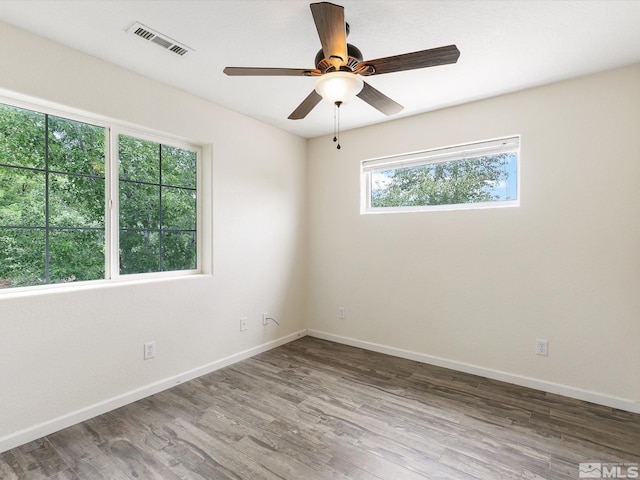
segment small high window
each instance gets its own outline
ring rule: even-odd
[[[450,209],[519,206],[519,137],[505,138],[364,161],[362,163],[362,213],[406,212]]]

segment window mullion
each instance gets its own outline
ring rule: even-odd
[[[119,276],[119,184],[118,135],[114,128],[110,128],[108,134],[108,153],[107,157],[109,161],[108,166],[105,170],[108,174],[108,198],[106,204],[106,215],[108,219],[107,226],[108,244],[106,261],[108,265],[108,278],[115,279]]]
[[[50,205],[49,201],[50,195],[50,184],[49,155],[49,115],[45,114],[44,144],[45,178],[45,283],[50,284]]]
[[[159,271],[163,271],[163,212],[162,189],[163,182],[162,179],[162,144],[158,144],[159,177],[159,182],[158,186],[159,190],[159,221],[158,230],[159,260],[158,264],[159,268]]]

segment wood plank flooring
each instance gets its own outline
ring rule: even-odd
[[[634,414],[521,387],[312,338],[304,338],[12,450],[0,455],[0,479],[59,480],[233,479],[240,480],[274,479],[307,480],[542,479],[557,480],[578,479],[579,462],[640,463],[640,415]]]

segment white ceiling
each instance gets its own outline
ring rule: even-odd
[[[369,77],[366,81],[405,107],[401,113],[388,118],[359,99],[341,107],[341,125],[345,130],[612,68],[640,62],[640,0],[594,0],[590,1],[500,0],[334,0],[343,7],[352,31],[348,40],[362,51],[365,60],[453,44],[462,52],[457,64]],[[333,106],[322,102],[303,120],[286,119],[314,87],[314,79],[307,77],[228,77],[221,72],[225,66],[314,68],[314,58],[320,46],[308,1],[298,0],[31,0],[5,0],[0,2],[0,20],[69,46],[307,138],[333,132]],[[196,51],[180,57],[124,31],[136,20],[192,48]]]

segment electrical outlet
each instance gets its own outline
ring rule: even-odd
[[[156,346],[155,342],[146,342],[148,343],[144,343],[144,360],[146,360],[154,358],[156,354]]]
[[[537,339],[536,342],[536,354],[539,355],[544,356],[548,356],[548,342],[547,340]]]
[[[241,317],[240,322],[240,331],[245,331],[247,328],[247,318],[245,317]]]
[[[262,321],[263,325],[268,325],[269,313],[265,312],[264,314],[263,312]]]
[[[346,317],[346,312],[344,307],[339,307],[338,310],[338,315],[339,319],[345,319]]]

